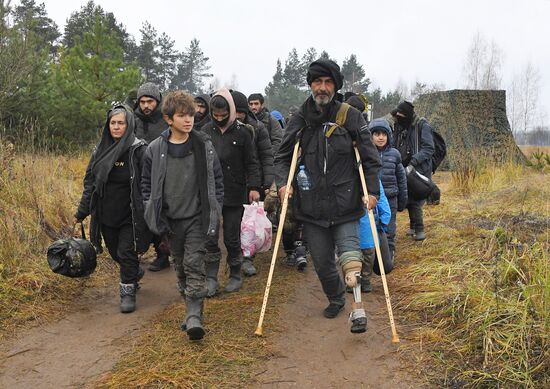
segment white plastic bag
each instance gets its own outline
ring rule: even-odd
[[[241,223],[241,247],[244,256],[251,256],[259,252],[267,251],[271,248],[272,240],[272,225],[267,216],[263,207],[263,204],[253,203],[252,205],[244,204],[244,212]]]

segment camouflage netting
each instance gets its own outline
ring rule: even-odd
[[[524,162],[525,158],[518,147],[514,140],[506,114],[506,96],[504,90],[495,91],[491,90],[451,90],[420,95],[415,101],[415,110],[419,116],[423,116],[443,135],[447,145],[447,157],[440,168],[454,168],[460,166],[466,161],[477,160],[482,157],[488,157],[497,162],[513,160],[517,162]]]

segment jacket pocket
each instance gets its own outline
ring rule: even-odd
[[[321,207],[319,203],[320,197],[319,190],[315,188],[308,190],[297,190],[298,197],[297,202],[297,207],[302,214],[306,216],[310,217],[314,219],[319,219],[321,215]],[[297,184],[295,187],[297,188]]]
[[[356,212],[361,206],[361,197],[357,181],[356,179],[351,179],[340,183],[334,184],[333,188],[334,192],[335,203],[336,213],[337,216],[344,216],[351,213]]]

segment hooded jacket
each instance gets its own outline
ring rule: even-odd
[[[223,173],[224,191],[223,206],[241,206],[248,203],[248,193],[252,190],[259,190],[261,186],[259,164],[256,155],[251,132],[246,126],[236,120],[236,112],[234,103],[230,93],[227,89],[223,88],[213,96],[220,95],[228,102],[229,108],[229,119],[223,128],[219,128],[212,119],[201,128],[201,131],[210,136],[211,140],[220,162]]]
[[[206,135],[193,130],[190,134],[197,171],[196,174],[198,179],[202,226],[205,234],[211,236],[215,235],[216,228],[220,220],[224,194],[222,171],[210,138]],[[145,220],[150,229],[154,234],[162,236],[170,231],[169,223],[162,211],[164,190],[164,184],[167,168],[168,141],[172,130],[168,129],[149,145],[145,153],[142,176],[142,190],[145,207]]]
[[[154,140],[159,137],[162,132],[168,128],[168,124],[164,121],[161,109],[162,101],[162,97],[160,102],[159,100],[156,109],[149,115],[145,115],[141,110],[139,104],[139,99],[134,110],[136,118],[136,126],[135,133],[137,138],[144,139],[149,145]]]
[[[305,192],[295,189],[293,201],[295,219],[316,224],[322,227],[327,227],[360,219],[365,213],[362,200],[362,191],[353,144],[355,141],[359,151],[370,195],[379,196],[379,183],[380,159],[369,133],[365,122],[360,112],[350,106],[344,125],[336,128],[330,137],[326,138],[326,133],[334,122],[341,103],[335,99],[321,112],[316,111],[314,99],[310,96],[301,107],[299,112],[293,116],[288,125],[280,148],[275,158],[276,182],[279,188],[286,185],[295,143],[301,140],[301,156],[298,165],[304,165],[313,187]],[[293,186],[297,188],[295,176]]]
[[[393,141],[391,128],[387,120],[382,118],[375,119],[369,124],[368,128],[371,134],[376,131],[382,131],[387,134],[388,140],[384,148],[378,150],[382,164],[381,175],[381,180],[384,187],[385,194],[388,199],[398,196],[397,206],[399,211],[403,210],[406,206],[408,197],[407,190],[407,180],[405,170],[401,161],[401,155],[398,150],[392,147]]]
[[[377,229],[380,233],[385,233],[385,231],[390,222],[391,216],[391,211],[389,203],[385,193],[385,188],[382,182],[380,185],[380,198],[374,210],[374,216]],[[372,231],[368,214],[367,213],[359,220],[359,229],[360,247],[362,250],[376,247],[375,246]]]
[[[431,179],[432,175],[432,159],[435,149],[432,133],[433,129],[425,119],[418,117],[415,112],[410,126],[404,127],[398,123],[393,114],[389,114],[384,117],[393,126],[394,146],[400,152],[403,164],[406,168],[410,164],[421,174]]]
[[[248,113],[243,124],[253,126],[254,134],[254,142],[258,159],[260,166],[260,176],[263,189],[267,189],[270,188],[274,180],[274,159],[271,142],[269,137],[269,133],[262,122],[256,119],[249,114]]]
[[[203,101],[206,107],[206,110],[203,118],[199,121],[195,121],[193,128],[194,130],[199,131],[209,120],[210,122],[210,115],[209,117],[210,111],[210,96],[207,94],[203,94],[196,96],[194,100],[199,99]]]
[[[130,175],[130,202],[134,239],[135,250],[139,253],[147,251],[150,242],[151,236],[144,219],[144,211],[141,190],[141,181],[142,161],[146,146],[146,142],[134,136],[135,121],[132,113],[125,105],[114,108],[125,108],[126,112],[127,129],[122,138],[115,144],[110,134],[108,113],[101,140],[92,153],[84,178],[84,188],[75,218],[82,220],[91,214],[90,228],[90,240],[97,250],[101,253],[101,208],[104,201],[110,200],[103,197],[104,187],[108,179],[109,172],[117,158],[127,151],[129,152]],[[118,146],[119,150],[114,150]]]
[[[282,140],[283,136],[283,130],[278,120],[272,116],[267,108],[265,108],[256,115],[255,114],[256,118],[262,122],[268,131],[274,156],[277,152]]]

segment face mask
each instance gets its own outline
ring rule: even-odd
[[[411,120],[405,117],[397,116],[397,122],[402,126],[407,127],[411,124]]]
[[[216,121],[218,120],[213,119],[214,123],[219,127],[222,128],[227,124],[229,120],[229,116],[227,117],[221,121]]]
[[[204,114],[200,112],[196,112],[194,116],[194,120],[195,122],[199,122],[203,120],[205,115]]]

